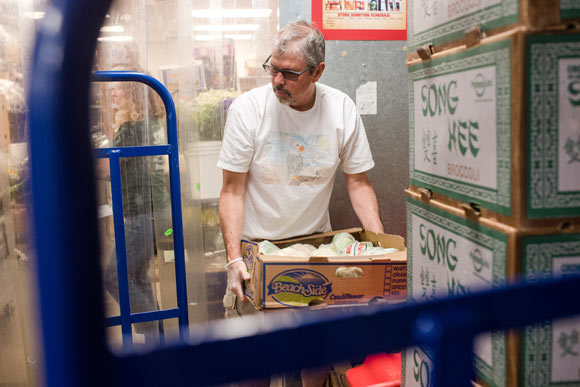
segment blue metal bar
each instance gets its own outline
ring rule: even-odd
[[[97,216],[95,177],[88,131],[89,114],[88,103],[90,73],[99,31],[111,1],[76,0],[72,1],[55,0],[47,4],[45,16],[38,26],[29,81],[30,88],[28,98],[30,133],[29,137],[32,197],[31,225],[34,232],[35,256],[37,265],[38,289],[42,336],[41,375],[46,386],[73,387],[90,384],[106,386],[110,357],[107,350],[105,338],[103,293],[101,289],[100,252]]]
[[[151,146],[119,148],[106,148],[95,150],[96,156],[102,158],[112,154],[113,150],[117,150],[121,157],[131,157],[169,154],[169,167],[173,236],[174,246],[177,304],[179,311],[179,324],[180,338],[185,341],[188,337],[189,331],[186,279],[183,234],[179,169],[179,160],[176,113],[174,102],[168,90],[156,79],[146,74],[126,71],[101,71],[93,73],[92,78],[93,82],[124,81],[140,82],[149,86],[158,93],[165,106],[168,144],[167,146]]]
[[[477,320],[481,318],[473,308],[463,310],[454,309],[450,315],[440,316],[432,316],[426,315],[419,318],[415,324],[417,335],[432,349],[433,363],[438,364],[433,373],[433,386],[471,386],[471,382],[474,378],[472,349],[473,351],[473,341],[476,331],[466,332],[461,335],[457,335],[453,328],[457,325],[476,328],[478,324]]]
[[[148,146],[126,147],[98,148],[94,150],[95,157],[100,158],[107,158],[111,152],[115,152],[119,154],[120,157],[134,157],[149,156],[168,155],[172,153],[173,149],[172,145],[158,145],[154,146]]]
[[[467,386],[471,379],[466,376],[471,369],[472,347],[465,343],[473,341],[474,334],[516,327],[580,313],[580,304],[576,301],[580,290],[580,279],[577,277],[531,285],[520,284],[452,299],[443,299],[421,304],[404,304],[344,309],[339,308],[304,312],[281,312],[245,317],[241,320],[222,320],[192,330],[189,345],[181,345],[141,355],[131,355],[116,359],[113,386],[135,385],[144,386],[168,385],[177,386],[200,386],[221,384],[357,358],[376,352],[395,352],[410,346],[451,346],[450,351],[441,350],[440,354],[451,358],[439,358],[434,368],[445,367],[446,376],[438,378],[442,383],[434,386]],[[459,350],[462,357],[461,366],[469,364],[464,372],[456,372],[454,362]],[[428,320],[446,330],[449,334],[436,333],[425,327],[430,325]],[[169,383],[167,375],[180,375]],[[474,317],[467,318],[465,311]]]
[[[132,345],[132,328],[130,314],[131,315],[127,256],[123,211],[122,182],[119,152],[113,151],[109,153],[110,175],[112,196],[113,212],[122,215],[113,217],[114,222],[115,242],[117,269],[117,278],[119,297],[123,343],[124,348],[130,349]]]
[[[140,323],[152,321],[168,319],[175,318],[179,317],[179,308],[174,308],[172,309],[168,309],[157,311],[146,312],[134,313],[130,315],[130,321],[133,323]],[[113,316],[105,319],[105,324],[107,327],[121,325],[121,316]]]

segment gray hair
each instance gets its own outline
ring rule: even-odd
[[[317,66],[325,60],[325,41],[321,32],[306,21],[297,21],[288,24],[281,30],[278,33],[274,42],[274,48],[281,54],[289,53],[303,56],[306,63],[312,73]]]

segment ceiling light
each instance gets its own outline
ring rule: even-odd
[[[201,9],[197,10],[192,10],[192,16],[196,18],[265,18],[271,16],[272,10],[270,9]]]
[[[259,29],[259,24],[229,24],[227,25],[195,25],[193,28],[194,31],[254,31]]]
[[[100,31],[103,32],[111,32],[120,33],[125,32],[124,27],[120,25],[113,25],[109,26],[105,26],[101,27]]]
[[[32,18],[32,19],[37,20],[43,19],[45,16],[46,12],[36,11],[32,12],[26,12],[25,15]]]
[[[132,36],[107,36],[105,37],[99,37],[97,40],[101,42],[124,42],[133,41]]]

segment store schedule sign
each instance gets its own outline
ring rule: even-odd
[[[312,0],[312,21],[321,30],[326,40],[407,40],[407,0]]]

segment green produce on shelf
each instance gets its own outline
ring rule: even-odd
[[[210,89],[197,95],[195,99],[184,103],[182,106],[183,112],[192,114],[193,120],[197,125],[199,137],[199,141],[221,141],[228,108],[236,97],[240,95],[238,91],[231,89]]]

